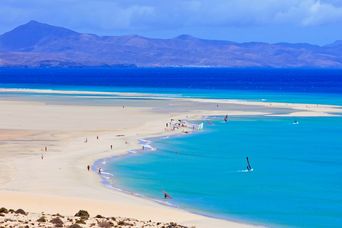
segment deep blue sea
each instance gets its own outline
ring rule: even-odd
[[[136,192],[153,199],[162,200],[162,192],[166,191],[174,198],[166,202],[198,213],[218,217],[276,226],[305,227],[342,227],[342,117],[304,117],[300,118],[286,117],[232,117],[228,123],[224,123],[221,117],[213,117],[211,124],[204,120],[204,130],[190,135],[153,139],[151,144],[157,151],[132,154],[122,157],[112,158],[104,169],[115,176],[115,186],[131,192]],[[342,105],[342,70],[304,69],[237,69],[181,68],[113,68],[36,69],[24,68],[10,69],[0,68],[0,88],[19,88],[42,89],[153,93],[178,97],[224,98],[249,100]],[[250,159],[254,172],[246,172],[246,156]],[[3,92],[0,96],[9,96]],[[300,124],[292,124],[296,120]]]
[[[169,96],[174,96],[208,98],[224,98],[260,101],[272,101],[301,103],[342,104],[342,69],[258,69],[202,68],[0,68],[0,88],[25,88],[71,90],[136,92],[165,94]]]

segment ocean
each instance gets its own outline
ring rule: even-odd
[[[104,170],[113,174],[114,178],[110,183],[115,187],[194,212],[216,217],[282,227],[342,227],[342,182],[340,181],[342,173],[342,117],[232,117],[228,123],[224,123],[221,117],[212,117],[204,122],[204,130],[189,135],[149,139],[149,144],[156,150],[109,159]],[[131,92],[150,93],[156,96],[241,99],[245,100],[342,105],[342,70],[306,69],[261,69],[157,68],[114,68],[32,69],[20,68],[12,69],[0,68],[0,88],[14,88],[110,92]],[[44,96],[26,92],[2,92],[0,97],[23,96]],[[246,159],[248,155],[254,172],[246,172]],[[174,199],[165,201],[161,198],[163,191],[168,192]],[[48,94],[45,96],[63,96],[63,94]]]
[[[217,68],[0,68],[0,88],[21,88],[70,90],[103,91],[128,92],[163,94],[168,96],[229,99],[240,99],[258,101],[271,101],[301,103],[338,104],[342,105],[342,69],[271,69],[249,68],[245,69]]]

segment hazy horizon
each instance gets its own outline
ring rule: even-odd
[[[342,31],[340,27],[342,20],[342,0],[290,0],[285,2],[277,0],[261,0],[257,1],[237,0],[228,1],[218,0],[211,1],[207,0],[180,0],[157,2],[149,0],[137,1],[118,0],[114,2],[106,0],[97,1],[91,0],[75,0],[71,1],[61,0],[50,2],[39,0],[20,1],[4,0],[0,4],[0,12],[2,16],[2,22],[0,26],[0,33],[2,34],[18,26],[32,20],[57,26],[65,27],[80,32],[101,35],[139,35],[154,38],[170,38],[185,34],[205,39],[226,40],[237,42],[257,42],[278,43],[282,42],[295,43],[307,43],[323,45],[342,39]]]
[[[196,38],[205,40],[222,41],[230,41],[236,43],[246,43],[251,42],[251,43],[255,42],[266,43],[275,44],[280,43],[299,44],[303,43],[304,45],[305,43],[309,44],[322,46],[331,44],[342,39],[338,39],[334,40],[329,43],[321,44],[312,43],[308,42],[281,42],[283,41],[277,42],[269,42],[260,40],[260,41],[253,40],[249,41],[238,41],[226,39],[222,39],[218,38],[217,39],[213,38],[209,38],[201,37],[190,34],[185,33],[176,35],[171,37],[155,37],[146,35],[136,34],[105,34],[105,35],[93,33],[84,32],[72,29],[68,27],[61,25],[55,24],[51,24],[44,22],[32,19],[22,24],[20,24],[2,33],[0,33],[0,36],[12,31],[13,30],[21,26],[23,26],[28,24],[32,22],[35,22],[40,24],[44,24],[55,27],[58,27],[70,30],[79,33],[84,34],[88,34],[102,36],[138,36],[155,39],[171,39],[183,36],[188,36]]]

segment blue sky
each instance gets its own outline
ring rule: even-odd
[[[326,44],[342,38],[342,0],[170,0],[48,0],[0,0],[0,33],[6,32],[18,25],[34,20],[70,28],[77,31],[105,35],[137,34],[151,37],[166,38],[174,37],[180,34],[188,34],[199,37],[213,39],[221,39],[241,42],[250,41],[281,42],[307,42],[319,44]]]

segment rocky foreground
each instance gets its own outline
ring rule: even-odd
[[[91,217],[87,211],[81,210],[73,216],[64,216],[57,214],[52,215],[43,213],[39,214],[26,212],[22,209],[14,210],[12,209],[0,208],[0,228],[6,227],[13,228],[17,228],[50,227],[48,228],[57,227],[77,228],[92,227],[96,228],[99,227],[103,228],[120,227],[131,227],[129,228],[137,227],[141,228],[145,227],[166,228],[186,228],[186,227],[172,222],[168,223],[154,222],[150,220],[148,221],[143,221],[135,219],[130,218],[114,217],[104,217],[100,215],[96,215],[95,217]]]

